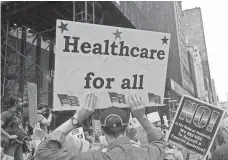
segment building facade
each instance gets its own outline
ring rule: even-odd
[[[216,103],[218,102],[216,90],[215,86],[215,82],[214,79],[211,79],[212,89],[212,94],[213,102]]]
[[[208,57],[207,53],[207,49],[205,39],[203,23],[201,9],[199,8],[195,8],[191,9],[183,11],[184,22],[185,28],[186,37],[188,41],[188,45],[191,46],[198,46],[201,53],[202,66],[205,84],[205,87],[208,92],[209,100],[209,102],[213,102],[212,89],[211,79],[210,72]]]
[[[206,92],[205,87],[203,73],[202,65],[201,61],[200,52],[199,48],[196,46],[188,46],[189,61],[190,65],[190,69],[193,76],[192,76],[195,88],[196,93],[196,97],[202,100],[204,100],[209,101],[208,96]]]
[[[182,86],[187,90],[194,95],[195,95],[194,86],[192,80],[192,75],[191,75],[189,62],[186,43],[185,36],[185,29],[184,25],[182,9],[181,2],[174,2],[175,14],[176,18],[177,30],[178,38],[179,50],[181,69],[182,80],[183,82]]]
[[[146,2],[139,1],[135,2],[143,14],[147,19],[151,25],[150,30],[158,32],[164,32],[171,33],[170,46],[169,58],[168,62],[167,75],[166,88],[165,97],[171,97],[176,99],[184,94],[189,94],[187,95],[195,96],[195,90],[190,70],[190,66],[188,58],[187,48],[185,38],[185,30],[181,2],[172,1],[160,2],[156,1]],[[173,87],[177,85],[179,87]],[[147,28],[142,28],[145,29]]]
[[[129,2],[119,1],[119,7],[122,12],[137,29],[148,30],[152,31],[159,32],[171,33],[170,46],[168,63],[167,72],[165,92],[164,98],[165,96],[164,102],[165,106],[161,107],[158,107],[159,114],[162,123],[163,114],[170,114],[171,118],[173,112],[175,114],[177,107],[183,95],[195,96],[195,89],[192,74],[191,75],[189,60],[186,43],[185,32],[181,2],[173,1],[167,1],[163,2],[155,1],[141,1]],[[151,107],[145,111],[148,113],[153,112]],[[176,108],[173,111],[172,108]]]

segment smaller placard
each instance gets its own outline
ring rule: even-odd
[[[84,139],[85,141],[84,131],[83,133],[83,129],[84,128],[80,127],[78,128],[77,128],[73,130],[72,131],[72,135],[76,135],[79,139]]]

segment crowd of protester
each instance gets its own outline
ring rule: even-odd
[[[73,123],[73,120],[80,124],[84,120],[93,113],[96,102],[96,96],[93,94],[88,94],[83,108],[82,108],[70,119],[58,127],[53,131],[48,131],[47,127],[51,124],[53,112],[45,103],[39,103],[38,105],[37,121],[36,126],[32,129],[32,133],[28,133],[30,127],[28,121],[23,122],[22,110],[23,104],[19,98],[11,97],[4,99],[3,108],[4,109],[1,115],[1,159],[4,160],[60,160],[93,159],[126,160],[124,159],[139,160],[147,159],[156,160],[186,160],[185,152],[165,142],[165,139],[167,131],[162,130],[156,127],[149,121],[145,115],[145,109],[140,98],[135,95],[129,97],[128,102],[132,114],[139,122],[146,132],[149,144],[144,146],[140,144],[140,141],[137,136],[137,130],[129,124],[129,119],[126,112],[120,108],[110,107],[100,113],[101,132],[94,133],[92,129],[84,129],[84,138],[81,139],[75,136],[71,132],[77,125]],[[225,118],[220,127],[215,141],[207,160],[228,160],[228,117]],[[48,113],[48,116],[44,117],[44,113]]]

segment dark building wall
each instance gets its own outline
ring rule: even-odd
[[[158,32],[162,32],[171,33],[171,36],[170,47],[168,65],[167,74],[167,78],[171,78],[179,84],[182,85],[182,80],[181,71],[180,60],[178,44],[177,29],[175,15],[174,6],[174,2],[169,1],[165,2],[144,2],[137,1],[135,2],[120,2],[120,8],[125,15],[129,18],[136,27],[138,29],[149,30]]]
[[[152,26],[150,22],[149,22],[147,18],[140,9],[137,5],[136,2],[132,1],[120,1],[119,5],[118,5],[120,10],[121,10],[124,16],[128,18],[135,27],[135,28],[145,30],[151,30],[152,28]]]
[[[147,17],[152,24],[152,30],[154,31],[171,33],[169,56],[167,72],[167,78],[170,78],[177,82],[178,84],[182,85],[181,67],[180,62],[180,55],[178,45],[178,38],[176,22],[174,7],[174,2],[157,2],[153,1],[148,4],[147,14]]]

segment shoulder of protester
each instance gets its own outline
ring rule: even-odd
[[[49,158],[54,156],[57,157],[64,159],[75,159],[75,160],[79,158],[99,159],[104,160],[108,159],[112,160],[116,159],[123,160],[127,158],[127,157],[133,160],[136,159],[148,159],[149,157],[152,159],[159,159],[160,157],[163,153],[163,149],[164,149],[166,145],[165,143],[160,141],[151,143],[150,145],[142,147],[137,147],[133,146],[130,142],[125,139],[119,139],[121,140],[115,142],[114,144],[109,146],[107,152],[102,152],[101,150],[97,151],[91,151],[83,153],[78,154],[70,152],[66,150],[59,146],[59,142],[61,145],[64,141],[64,139],[65,139],[61,133],[56,133],[54,134],[49,136],[46,140],[42,142],[37,151],[37,159],[35,160],[40,160],[44,158],[48,159]]]

